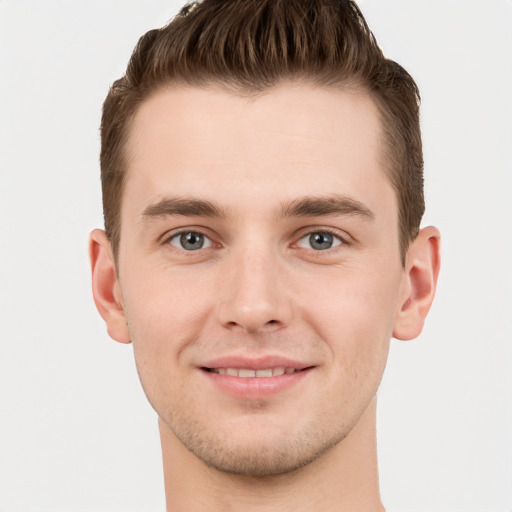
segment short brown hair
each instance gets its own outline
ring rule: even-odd
[[[387,174],[397,194],[399,209],[400,249],[403,263],[410,242],[417,236],[424,211],[422,146],[419,122],[419,91],[412,77],[398,64],[384,56],[357,5],[352,0],[205,0],[188,4],[162,29],[151,30],[141,37],[131,57],[125,75],[114,82],[104,103],[101,127],[101,171],[105,228],[116,256],[120,239],[120,212],[126,171],[125,150],[131,123],[141,103],[162,86],[175,83],[203,87],[219,85],[236,94],[244,95],[264,92],[285,80],[298,80],[317,85],[358,87],[371,95],[379,110],[383,129],[384,160]]]

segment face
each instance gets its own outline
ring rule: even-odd
[[[376,393],[385,365],[390,337],[403,300],[404,276],[399,253],[397,201],[381,162],[381,133],[376,106],[363,92],[284,85],[251,101],[217,89],[171,88],[159,92],[143,103],[134,120],[128,146],[129,166],[122,207],[118,273],[119,293],[144,391],[167,428],[190,452],[209,465],[228,472],[259,475],[287,472],[309,463],[342,441],[352,430]]]

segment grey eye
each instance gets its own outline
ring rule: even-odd
[[[340,238],[328,232],[313,232],[301,238],[298,243],[299,247],[303,248],[316,250],[318,251],[330,249],[337,246],[341,245],[342,241]]]
[[[170,240],[170,244],[175,247],[189,251],[193,251],[212,246],[211,245],[211,240],[207,237],[200,233],[191,231],[189,232],[185,232],[179,233],[173,236]]]

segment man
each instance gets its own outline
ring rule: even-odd
[[[101,162],[105,231],[95,230],[90,239],[94,299],[112,339],[133,345],[139,375],[146,395],[159,416],[168,511],[220,510],[383,511],[379,495],[375,437],[376,394],[386,362],[390,338],[411,339],[419,334],[433,299],[439,267],[439,233],[434,227],[419,229],[424,207],[417,87],[404,68],[384,58],[355,3],[347,0],[208,0],[187,6],[167,27],[144,34],[135,49],[124,77],[115,82],[103,106]]]

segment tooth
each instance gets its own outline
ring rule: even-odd
[[[262,370],[257,370],[256,373],[256,377],[271,377],[273,374],[272,369],[264,369]]]
[[[255,377],[256,375],[256,371],[254,370],[244,369],[240,369],[238,372],[238,376],[241,377],[245,378],[248,377]]]
[[[239,369],[239,376],[241,377],[245,377],[249,378],[252,377],[256,377],[256,370],[246,369]]]
[[[291,374],[298,370],[294,368],[290,368],[278,367],[271,369],[254,370],[248,369],[226,368],[213,368],[212,372],[222,375],[226,375],[245,378],[258,377],[265,377],[280,376],[284,374]]]

